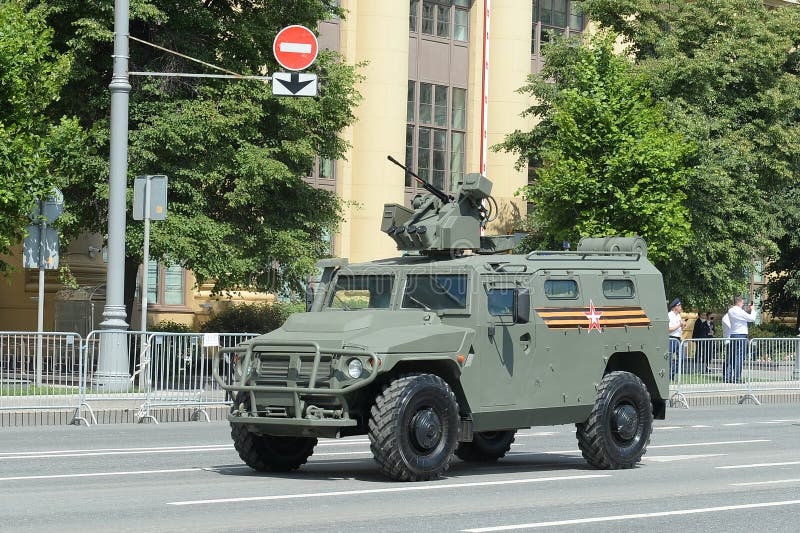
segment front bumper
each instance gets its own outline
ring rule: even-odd
[[[228,416],[229,422],[253,425],[254,430],[272,434],[333,436],[340,428],[356,426],[358,421],[350,417],[345,395],[367,386],[375,380],[380,360],[373,352],[351,349],[321,348],[318,343],[311,341],[292,341],[256,339],[243,346],[221,350],[215,355],[212,370],[214,379],[223,390],[249,393],[249,405],[235,405]],[[367,361],[371,369],[364,377],[343,383],[330,375],[340,359],[346,357],[357,357]],[[219,374],[221,358],[226,354],[240,357],[239,371],[229,373],[229,382]],[[323,358],[328,366],[328,375],[322,368]],[[272,359],[271,363],[262,361],[262,357]]]

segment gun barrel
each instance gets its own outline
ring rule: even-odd
[[[406,173],[418,181],[418,182],[424,189],[438,198],[444,203],[449,203],[452,199],[451,197],[422,178],[390,155],[388,155],[387,159],[401,168],[405,170]]]

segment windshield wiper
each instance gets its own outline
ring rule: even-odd
[[[416,303],[420,306],[426,311],[432,311],[432,309],[424,303],[410,294],[406,294],[407,298],[411,300]]]
[[[343,309],[349,311],[353,309],[346,303],[344,301],[337,293],[334,293],[334,299],[338,300],[341,304]]]

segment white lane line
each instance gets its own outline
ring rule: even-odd
[[[662,430],[666,430],[683,429],[683,427],[679,426],[655,426],[654,429]]]
[[[692,425],[691,428],[710,428],[713,426],[705,425]]]
[[[800,505],[800,500],[783,501],[747,504],[682,510],[610,516],[543,522],[468,529],[461,531],[471,533],[485,533],[499,531],[505,531],[571,525],[615,521],[660,517],[709,513],[749,509],[776,507],[783,506]]]
[[[188,468],[184,469],[154,470],[136,471],[114,472],[84,473],[76,474],[47,475],[6,477],[0,478],[0,482],[6,481],[25,480],[57,479],[72,478],[95,477],[125,476],[130,475],[140,475],[159,474],[174,473],[202,471],[202,468]]]
[[[715,468],[719,469],[739,469],[756,468],[778,466],[800,465],[800,461],[792,461],[790,462],[785,462],[763,463],[749,464],[741,465],[719,466]]]
[[[86,449],[51,450],[16,452],[0,452],[0,459],[5,457],[28,456],[36,456],[44,454],[100,453],[100,452],[135,451],[168,450],[182,450],[227,447],[232,447],[232,444],[216,444],[212,445],[189,445],[177,446],[155,447],[108,448]]]
[[[660,456],[645,456],[641,459],[645,461],[662,462],[668,462],[686,460],[716,457],[729,455],[727,454],[700,454],[698,455],[682,455]]]
[[[453,489],[459,489],[475,487],[512,485],[561,481],[581,480],[611,477],[611,474],[596,474],[592,475],[561,476],[553,477],[516,479],[510,480],[468,483],[415,485],[390,488],[308,493],[233,498],[167,502],[167,505],[180,506],[259,501],[302,499],[358,495],[436,490]]]
[[[549,436],[558,435],[562,432],[554,431],[541,431],[543,432],[523,433],[517,433],[515,437],[521,437],[526,438],[530,437]]]
[[[728,427],[743,426],[748,425],[748,423],[744,422],[741,422],[737,423],[726,423],[721,425]]]
[[[790,479],[769,481],[757,482],[753,482],[733,483],[729,485],[733,486],[747,486],[764,485],[771,484],[794,483],[800,483],[800,478],[796,479]]]
[[[231,450],[233,446],[227,445],[223,447],[184,448],[174,449],[136,449],[121,451],[88,452],[74,453],[43,453],[36,455],[0,456],[0,461],[28,459],[57,458],[76,457],[111,456],[151,454],[174,453],[192,453],[205,452],[226,451]]]
[[[751,440],[729,441],[708,442],[664,445],[652,445],[647,448],[650,449],[662,449],[667,448],[690,447],[712,446],[721,445],[743,444],[772,442],[770,440],[764,439],[755,439]]]

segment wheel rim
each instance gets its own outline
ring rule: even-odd
[[[427,452],[434,449],[439,443],[442,437],[443,431],[441,419],[437,413],[431,408],[427,408],[419,411],[412,417],[410,424],[410,432],[414,446],[423,452]]]
[[[628,444],[637,441],[641,426],[638,411],[634,405],[630,403],[624,402],[616,405],[613,411],[611,419],[611,429],[615,439],[622,444]]]

